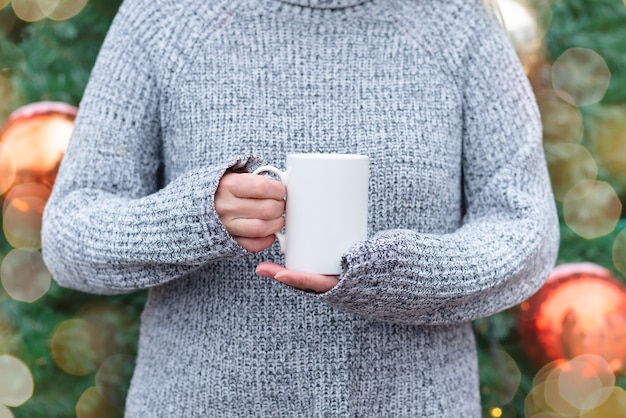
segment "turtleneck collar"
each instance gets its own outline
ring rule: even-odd
[[[298,5],[304,7],[316,8],[321,9],[337,9],[350,7],[365,3],[371,0],[280,0],[280,1],[291,4]]]

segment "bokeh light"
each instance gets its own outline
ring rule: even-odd
[[[134,368],[135,361],[135,357],[127,354],[115,354],[106,358],[98,370],[95,377],[96,386],[101,396],[110,404],[119,408],[123,408],[124,406],[131,375]]]
[[[17,17],[24,21],[29,22],[33,22],[38,21],[44,18],[45,16],[40,7],[38,0],[12,0],[12,6],[15,13]]]
[[[587,239],[597,238],[612,233],[621,217],[622,205],[618,195],[610,184],[602,181],[582,180],[569,190],[563,199],[563,211],[565,223],[580,236]]]
[[[123,414],[120,410],[107,403],[105,399],[102,398],[96,387],[90,387],[82,394],[76,406],[76,418],[121,418]]]
[[[545,391],[545,382],[542,381],[538,384],[532,387],[530,391],[526,396],[524,408],[526,417],[530,417],[535,418],[545,413],[553,412],[552,408],[548,404],[546,400]]]
[[[5,195],[3,204],[2,205],[2,211],[5,212],[10,203],[14,199],[18,199],[28,197],[35,197],[43,201],[47,201],[51,193],[51,188],[45,185],[37,183],[25,183],[23,184],[19,184],[11,188],[9,192]]]
[[[5,406],[1,404],[0,405],[0,418],[14,418],[14,416],[10,410]]]
[[[37,249],[41,248],[41,228],[43,212],[45,207],[46,201],[36,196],[20,196],[10,200],[3,212],[3,231],[8,242],[15,248],[26,249]]]
[[[32,396],[34,389],[34,383],[32,375],[27,365],[16,357],[9,355],[0,355],[0,404],[12,407],[16,407],[21,405],[28,401]]]
[[[498,407],[495,407],[490,410],[490,416],[495,417],[493,418],[498,418],[502,417],[503,413],[502,409]]]
[[[10,2],[12,0],[0,0],[0,10],[7,6]]]
[[[82,307],[77,313],[77,317],[90,323],[98,332],[99,338],[101,342],[100,347],[100,353],[102,357],[98,360],[103,361],[105,357],[117,353],[124,352],[124,336],[120,334],[120,330],[128,330],[131,326],[131,314],[130,307],[126,306],[125,307],[103,303],[95,304]]]
[[[619,272],[626,276],[626,228],[617,235],[614,241],[612,248],[612,258],[614,266]]]
[[[50,340],[50,346],[53,358],[58,367],[70,375],[83,376],[96,371],[104,357],[103,341],[97,328],[88,321],[78,318],[64,321],[55,329]]]
[[[567,193],[578,183],[584,180],[595,180],[598,173],[598,167],[590,152],[582,145],[562,143],[548,147],[545,154],[548,164],[553,191],[554,195],[557,200],[562,201]]]
[[[566,363],[561,363],[551,370],[551,372],[546,375],[545,379],[540,386],[543,386],[543,391],[544,403],[547,407],[543,412],[548,412],[552,411],[557,413],[561,416],[574,417],[578,415],[579,410],[567,402],[560,391],[559,382],[559,377],[563,368],[569,363],[565,362]]]
[[[38,0],[41,2],[46,2],[46,7],[44,13],[49,19],[60,21],[70,19],[79,13],[84,8],[87,3],[87,0]]]
[[[579,143],[582,139],[584,130],[582,116],[578,108],[570,103],[563,100],[552,90],[547,90],[537,95],[538,104],[542,118],[544,144],[548,146],[560,143]]]
[[[60,2],[63,3],[66,1],[60,0],[38,0],[38,4],[40,9],[45,17],[49,16],[59,5]]]
[[[533,386],[525,401],[525,413],[527,417],[569,417],[594,416],[599,411],[605,410],[607,403],[611,402],[611,397],[615,389],[614,385],[616,380],[614,373],[602,357],[594,355],[582,355],[567,361],[557,361],[547,364],[538,372],[533,380]],[[622,416],[614,414],[621,414],[626,409],[613,409],[602,418]],[[615,398],[619,400],[619,395]],[[583,415],[588,413],[593,415]]]
[[[45,204],[51,193],[50,187],[37,183],[27,183],[14,186],[5,196],[2,209],[4,215],[3,222],[3,226],[7,239],[12,246],[16,248],[29,248],[36,249],[40,248],[41,240],[40,229],[41,231],[41,220]]]
[[[10,297],[16,300],[24,302],[33,302],[39,299],[46,294],[50,287],[51,283],[51,275],[45,265],[40,251],[15,249],[6,256],[2,262],[0,273],[0,279],[5,290]]]
[[[554,89],[565,101],[572,101],[573,105],[582,106],[592,104],[601,100],[609,86],[611,76],[608,66],[603,58],[596,52],[592,50],[584,48],[570,48],[557,58],[552,67],[552,80]]]
[[[17,17],[27,22],[35,22],[47,18],[58,21],[70,19],[79,13],[87,5],[87,0],[13,0],[12,2],[14,11]]]
[[[613,386],[616,380],[612,370],[606,361],[601,356],[586,354],[577,357],[565,363],[554,371],[558,376],[558,384],[559,392],[563,399],[579,410],[589,410],[595,408],[606,400],[605,394],[602,389]]]
[[[626,188],[626,105],[602,106],[602,112],[594,117],[590,126],[588,137],[590,141],[590,149],[599,165],[603,168],[610,177],[612,184],[618,184]]]
[[[622,418],[626,416],[626,391],[620,387],[602,388],[600,396],[607,399],[604,402],[593,409],[588,411],[584,411],[580,416],[580,418]]]

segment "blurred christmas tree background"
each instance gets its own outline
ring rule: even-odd
[[[517,307],[474,323],[479,349],[483,411],[484,417],[626,417],[626,222],[623,205],[626,200],[626,3],[621,0],[493,0],[535,91],[544,124],[544,144],[561,221],[562,240],[557,269],[537,295]],[[68,141],[73,119],[98,50],[121,0],[0,0],[0,185],[3,230],[0,239],[0,418],[65,417],[121,417],[134,362],[139,320],[145,292],[107,298],[61,289],[52,281],[41,260],[39,230],[41,213],[52,184],[63,146]]]

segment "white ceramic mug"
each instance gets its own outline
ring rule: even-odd
[[[282,251],[285,255],[285,265],[288,269],[321,274],[336,275],[341,273],[341,257],[351,246],[367,237],[369,159],[366,155],[343,154],[287,154],[286,171],[282,171],[272,166],[263,166],[254,171],[254,175],[269,171],[278,176],[287,188],[286,207],[285,234],[280,233],[276,234]]]

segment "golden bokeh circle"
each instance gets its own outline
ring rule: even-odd
[[[601,114],[595,115],[589,124],[588,136],[590,144],[590,150],[598,163],[606,172],[610,177],[613,184],[619,183],[621,186],[626,187],[626,105],[611,105],[609,106],[602,106],[602,110]]]
[[[546,379],[554,369],[558,367],[563,363],[568,360],[561,359],[559,360],[553,361],[546,364],[542,367],[538,371],[533,378],[532,385],[537,386],[545,381]]]
[[[41,249],[41,229],[43,212],[45,207],[46,201],[36,196],[22,196],[10,200],[3,212],[3,229],[6,239],[14,248],[29,249]]]
[[[33,22],[41,20],[45,18],[45,16],[40,7],[38,0],[12,0],[12,5],[14,12],[18,18],[24,21],[29,22]]]
[[[491,417],[498,418],[502,417],[502,409],[498,407],[494,407],[490,409],[489,413]]]
[[[598,173],[598,167],[592,155],[584,146],[575,144],[564,143],[560,143],[547,147],[545,154],[548,165],[554,195],[557,200],[562,201],[567,193],[579,182],[585,180],[595,180]]]
[[[102,339],[100,338],[98,329],[89,322],[85,320],[76,318],[64,321],[57,326],[52,335],[50,341],[50,347],[53,358],[58,367],[68,374],[79,376],[83,376],[94,372],[100,364],[104,356],[102,346]]]
[[[563,210],[565,223],[575,232],[582,237],[588,239],[595,239],[613,232],[621,216],[622,206],[619,197],[611,185],[603,181],[583,180],[578,183],[567,192],[563,199]]]
[[[5,406],[1,404],[0,405],[0,418],[14,418],[14,416],[10,410]]]
[[[578,414],[579,410],[570,404],[567,400],[563,398],[559,385],[560,380],[559,377],[561,373],[563,365],[559,367],[554,368],[550,374],[548,375],[543,383],[543,392],[545,403],[548,407],[544,412],[548,412],[552,411],[556,412],[562,416],[574,417]]]
[[[82,394],[77,403],[75,410],[77,418],[122,418],[122,411],[114,407],[107,403],[105,399],[102,398],[96,387],[90,387]]]
[[[563,399],[575,408],[579,410],[591,410],[607,400],[601,389],[612,387],[615,383],[615,376],[610,366],[601,356],[590,354],[586,354],[577,357],[566,363],[561,367],[558,376],[559,393]]]
[[[10,2],[12,0],[0,0],[0,10],[7,6]]]
[[[0,403],[10,407],[17,407],[25,403],[32,397],[34,389],[34,381],[31,373],[27,365],[19,359],[10,355],[0,355]]]
[[[602,393],[597,396],[607,399],[603,403],[592,409],[587,411],[583,411],[579,418],[623,418],[626,414],[626,391],[620,387],[601,388]]]
[[[618,233],[614,241],[612,248],[612,257],[613,263],[616,269],[624,275],[626,276],[626,228]]]
[[[47,201],[51,193],[51,187],[38,183],[24,183],[22,184],[18,184],[12,187],[8,193],[6,193],[2,207],[2,211],[5,212],[9,204],[13,199],[18,199],[26,197],[35,197],[45,201],[43,202]]]
[[[87,3],[87,0],[39,0],[42,1],[46,1],[49,5],[46,10],[45,15],[49,18],[53,20],[60,21],[71,19],[83,10]],[[54,7],[49,7],[53,5],[54,3]]]
[[[126,351],[122,346],[123,342],[119,338],[120,331],[129,329],[135,325],[132,321],[132,316],[129,306],[122,306],[105,303],[97,303],[84,306],[77,313],[77,317],[87,321],[98,330],[98,334],[101,341],[100,350],[102,356],[101,360],[110,355]]]
[[[599,390],[603,388],[601,379],[593,372],[586,376],[584,375],[585,371],[583,369],[587,367],[584,363],[568,362],[566,367],[559,371],[558,376],[558,388],[560,397],[570,405],[579,410],[592,408],[584,408],[588,405],[596,406],[601,402],[601,398],[589,395],[596,395]]]
[[[115,354],[106,358],[102,363],[96,374],[95,378],[96,386],[101,396],[110,404],[119,408],[123,408],[125,402],[129,379],[128,373],[134,368],[135,361],[135,357],[127,354]]]
[[[38,0],[38,2],[40,9],[44,16],[48,17],[59,5],[61,3],[65,1],[63,0]]]
[[[51,275],[44,263],[41,253],[39,251],[29,250],[15,249],[9,252],[2,262],[0,273],[0,279],[5,290],[10,297],[16,300],[30,303],[36,301],[46,294],[50,287],[51,283]]]
[[[566,101],[571,101],[573,105],[582,106],[589,105],[600,101],[604,96],[608,88],[611,77],[610,71],[603,57],[593,50],[584,48],[570,48],[558,57],[552,65],[552,81],[554,90]]]
[[[563,100],[552,90],[547,90],[537,95],[537,100],[542,119],[543,131],[543,140],[545,144],[550,145],[561,143],[580,143],[582,139],[584,131],[584,127],[581,113],[579,108]]]
[[[539,370],[533,379],[532,387],[525,400],[525,417],[541,417],[610,417],[615,416],[610,414],[606,415],[584,415],[589,412],[598,411],[607,412],[605,405],[621,401],[621,394],[614,394],[615,375],[609,364],[601,356],[590,354],[584,354],[569,360],[558,360],[547,364]]]
[[[546,400],[545,393],[545,382],[543,381],[538,384],[533,386],[531,390],[528,394],[525,399],[525,404],[524,409],[526,413],[526,416],[535,416],[546,411],[550,412],[554,410],[548,405]]]

